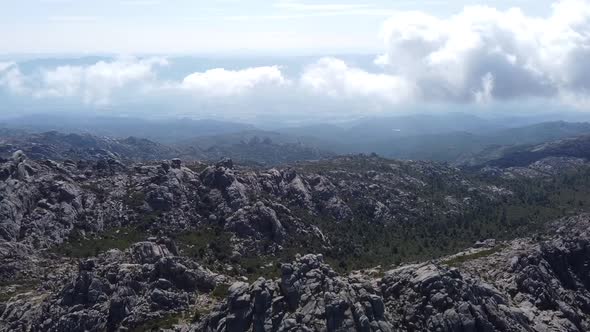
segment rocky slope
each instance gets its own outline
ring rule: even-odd
[[[356,271],[346,275],[338,274],[318,255],[297,256],[294,262],[282,265],[280,278],[260,278],[250,283],[215,274],[189,259],[178,255],[173,243],[166,239],[136,243],[127,251],[112,250],[93,259],[81,261],[78,267],[56,269],[40,286],[11,297],[0,308],[0,331],[63,331],[144,330],[156,327],[165,327],[179,331],[587,331],[590,327],[590,269],[590,216],[582,215],[557,222],[546,235],[547,239],[525,238],[503,243],[490,243],[460,254],[425,263],[402,266],[383,272],[377,269]],[[225,298],[216,297],[213,290],[224,284],[230,284]]]

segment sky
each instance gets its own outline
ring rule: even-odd
[[[282,54],[361,53],[372,53],[384,48],[379,35],[383,22],[396,11],[423,11],[439,17],[450,16],[470,5],[486,5],[503,10],[517,5],[531,15],[547,15],[550,11],[550,0],[487,1],[457,0],[323,0],[306,2],[282,0],[55,0],[25,0],[13,1],[3,0],[0,20],[0,53],[116,53],[137,54],[141,53],[172,54],[239,54],[246,52],[263,54],[274,53]]]
[[[174,0],[21,0],[17,2],[4,1],[0,21],[0,116],[46,111],[109,112],[113,114],[131,113],[147,116],[217,117],[242,120],[276,117],[307,119],[346,118],[428,109],[481,111],[508,110],[513,112],[546,109],[590,110],[590,0],[567,0],[473,1],[463,0],[387,1],[383,0],[361,1],[216,0],[202,1]]]

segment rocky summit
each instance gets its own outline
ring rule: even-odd
[[[590,329],[590,215],[584,213],[590,197],[587,162],[555,157],[516,168],[487,167],[465,170],[437,162],[387,160],[374,155],[354,155],[269,168],[245,166],[226,158],[214,163],[183,161],[179,159],[140,162],[108,156],[71,160],[35,158],[19,150],[0,162],[0,331],[512,331],[586,331]]]

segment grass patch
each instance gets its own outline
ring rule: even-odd
[[[505,247],[502,246],[496,246],[496,247],[489,249],[484,250],[473,253],[460,256],[457,256],[442,262],[442,263],[451,267],[456,267],[466,262],[477,259],[487,257],[500,251]]]
[[[103,252],[113,249],[117,249],[124,250],[130,247],[134,243],[144,241],[148,235],[137,229],[133,228],[118,228],[92,237],[83,237],[80,233],[76,232],[70,236],[68,240],[54,249],[54,252],[63,256],[79,258],[84,258],[93,257]]]
[[[5,291],[0,292],[0,303],[6,302],[15,296],[21,294],[29,292],[36,289],[40,283],[35,280],[24,280],[22,281],[17,281],[13,283],[6,282],[0,283],[0,287],[6,287],[15,286],[14,290],[9,291],[3,290]]]
[[[281,275],[280,262],[291,262],[295,257],[287,257],[284,252],[281,257],[253,256],[240,258],[237,263],[245,270],[245,275],[249,280],[254,281],[261,277],[268,279],[272,279],[279,278]]]

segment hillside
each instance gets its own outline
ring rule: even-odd
[[[588,159],[590,156],[590,135],[584,135],[576,137],[556,140],[534,145],[501,146],[491,147],[485,150],[464,162],[468,166],[477,166],[486,165],[504,168],[513,167],[520,167],[527,166],[533,163],[549,157],[566,158],[575,158]]]
[[[173,158],[179,154],[177,150],[148,140],[132,137],[124,139],[114,139],[106,137],[100,137],[87,134],[64,134],[53,131],[37,134],[24,134],[0,137],[0,154],[5,158],[20,150],[35,159],[46,159],[63,160],[67,159],[78,160],[86,160],[111,159],[137,161],[142,160],[157,160]]]

